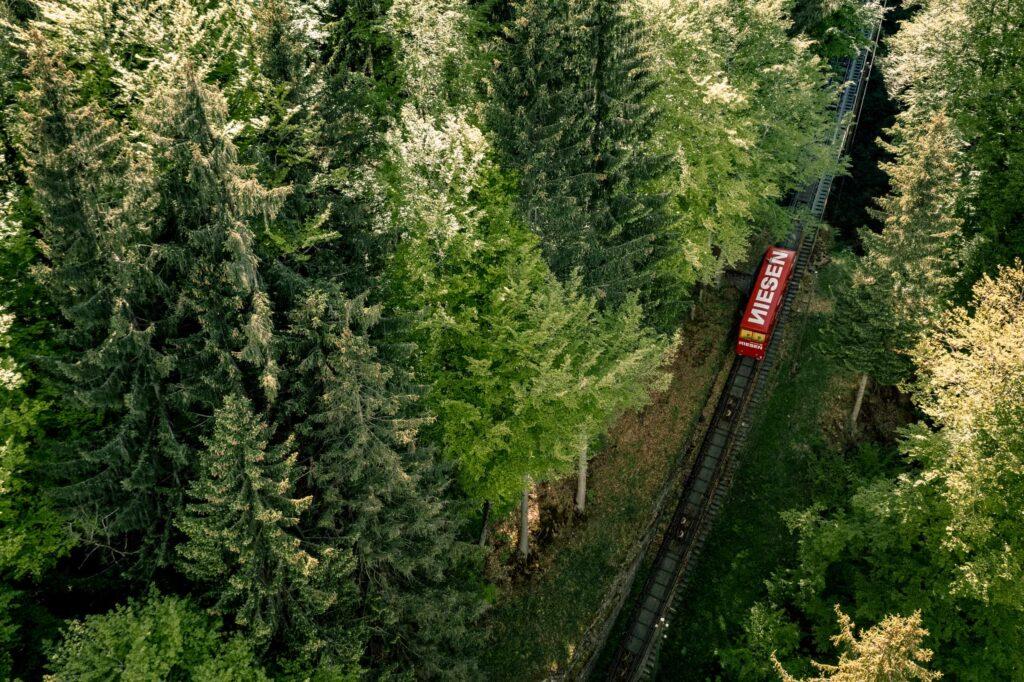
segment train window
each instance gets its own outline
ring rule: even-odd
[[[766,338],[764,334],[745,329],[740,329],[740,339],[745,340],[756,342],[764,342]]]

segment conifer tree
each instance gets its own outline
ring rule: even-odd
[[[55,326],[68,352],[61,367],[39,367],[55,381],[66,399],[61,410],[91,422],[86,430],[70,429],[60,447],[69,453],[55,473],[65,485],[59,494],[87,543],[95,540],[119,553],[133,552],[126,534],[141,532],[151,538],[162,536],[168,511],[156,483],[169,473],[168,462],[148,450],[168,434],[165,405],[152,391],[152,381],[166,374],[165,361],[149,344],[149,330],[135,327],[131,305],[139,284],[152,281],[135,249],[145,234],[151,204],[144,194],[150,190],[148,168],[132,155],[118,127],[90,104],[82,104],[76,88],[76,79],[38,33],[25,34],[30,88],[23,97],[19,137],[35,220],[25,227],[37,232],[42,251],[34,274],[59,316]],[[158,558],[161,550],[151,547],[153,558]]]
[[[944,110],[965,146],[963,152],[968,181],[957,204],[957,212],[965,221],[965,235],[974,243],[959,292],[960,298],[967,299],[970,287],[982,272],[992,272],[998,265],[1009,263],[1024,250],[1018,225],[1024,212],[1024,126],[1024,102],[1019,96],[1024,79],[1024,38],[1019,28],[1024,20],[1024,7],[1018,2],[987,2],[983,0],[931,0],[903,24],[890,41],[889,55],[883,63],[889,93],[906,109],[905,119],[918,130],[937,113]]]
[[[240,157],[255,166],[259,178],[267,187],[287,186],[292,189],[275,218],[257,237],[269,255],[285,254],[290,258],[302,258],[298,253],[338,235],[324,228],[325,210],[314,189],[313,182],[317,172],[313,130],[317,128],[317,119],[313,114],[312,103],[323,84],[323,72],[314,61],[315,42],[309,27],[318,25],[311,9],[290,0],[269,0],[255,9],[254,28],[246,34],[250,44],[246,52],[253,54],[252,99],[248,121],[237,141]]]
[[[95,421],[83,436],[64,445],[76,451],[62,494],[86,540],[111,548],[111,557],[145,572],[166,562],[170,511],[177,507],[190,469],[189,453],[205,430],[195,422],[196,415],[212,415],[226,392],[262,391],[264,400],[272,399],[276,389],[268,300],[262,291],[252,238],[253,227],[274,214],[283,192],[265,190],[237,164],[235,149],[226,135],[223,99],[186,66],[152,96],[141,116],[148,155],[127,145],[116,126],[89,105],[76,106],[73,75],[39,45],[31,65],[34,89],[26,96],[24,133],[27,170],[40,216],[47,266],[38,269],[54,301],[60,305],[74,353],[63,368],[73,408]]]
[[[891,148],[897,159],[885,167],[891,177],[892,193],[879,201],[885,227],[880,234],[862,231],[865,255],[854,264],[849,278],[837,293],[836,313],[829,326],[828,350],[852,369],[890,385],[909,379],[912,371],[909,354],[923,331],[933,328],[940,312],[947,304],[957,280],[963,250],[962,223],[955,209],[961,190],[960,144],[948,118],[940,111],[917,136],[907,136],[906,128],[897,128],[898,139]]]
[[[594,299],[581,293],[578,278],[562,285],[538,256],[536,238],[525,232],[512,211],[510,183],[485,160],[486,146],[473,128],[450,118],[441,130],[409,112],[402,142],[396,142],[404,168],[402,193],[408,203],[395,214],[410,233],[395,255],[390,274],[389,301],[422,313],[412,337],[419,347],[419,377],[430,385],[424,400],[439,419],[426,432],[457,465],[462,488],[476,501],[490,500],[503,509],[519,498],[525,482],[565,476],[576,466],[580,452],[618,410],[643,402],[668,343],[645,327],[634,297],[613,313],[599,313]]]
[[[312,497],[296,498],[293,493],[297,457],[291,440],[270,446],[271,429],[254,414],[250,401],[230,394],[215,414],[213,434],[204,440],[206,448],[199,453],[199,471],[189,490],[189,501],[176,523],[189,539],[179,547],[180,567],[186,575],[208,586],[213,600],[212,613],[232,619],[258,646],[265,647],[275,637],[301,649],[306,646],[324,647],[327,637],[316,629],[315,618],[330,609],[340,597],[325,585],[332,571],[346,572],[346,557],[329,549],[317,557],[310,553],[296,534],[300,513],[309,506]]]
[[[662,295],[653,317],[666,322],[677,321],[688,305],[693,285],[716,283],[724,270],[746,261],[751,243],[759,233],[779,238],[791,230],[791,219],[780,201],[792,189],[800,189],[834,167],[833,152],[820,143],[834,122],[826,109],[835,92],[826,88],[821,64],[805,38],[792,37],[792,23],[782,5],[746,0],[725,3],[712,0],[632,0],[631,9],[650,33],[658,86],[652,101],[661,114],[653,137],[656,150],[672,159],[672,170],[656,186],[669,195],[670,236],[658,272]]]
[[[318,67],[318,83],[309,103],[310,136],[315,172],[310,184],[317,199],[313,219],[323,236],[323,244],[305,252],[302,270],[317,276],[342,277],[350,291],[359,292],[375,286],[394,236],[381,229],[385,222],[382,207],[386,202],[376,169],[384,155],[384,132],[392,125],[401,106],[400,74],[395,55],[394,37],[386,30],[387,16],[392,4],[391,0],[331,0],[317,7],[317,23],[312,47]]]
[[[282,412],[293,428],[308,473],[306,483],[314,499],[305,517],[304,534],[313,545],[352,553],[355,561],[354,576],[333,576],[356,582],[359,595],[353,611],[337,617],[336,628],[358,623],[369,634],[365,664],[379,670],[415,671],[419,676],[462,678],[473,675],[468,650],[473,641],[471,622],[478,612],[477,596],[468,585],[458,584],[469,577],[470,547],[460,539],[459,511],[450,500],[447,469],[440,467],[430,452],[417,443],[417,432],[424,420],[414,402],[410,378],[380,355],[371,337],[372,328],[379,323],[380,307],[367,307],[364,297],[349,299],[340,288],[327,282],[313,282],[289,317],[286,386],[295,387],[283,395]]]
[[[654,85],[639,23],[627,16],[618,0],[549,3],[526,0],[517,4],[497,56],[497,68],[492,79],[493,103],[489,111],[489,125],[494,132],[501,161],[520,174],[519,208],[529,227],[540,236],[546,260],[563,282],[579,269],[586,290],[612,306],[622,302],[630,291],[643,291],[647,299],[658,298],[653,275],[665,241],[663,198],[654,183],[666,169],[664,161],[648,147],[657,116],[649,101]]]
[[[816,42],[813,50],[825,59],[836,59],[854,56],[866,39],[867,29],[877,23],[882,9],[877,2],[858,0],[797,0],[793,4],[792,13],[796,29]]]

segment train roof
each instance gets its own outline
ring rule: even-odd
[[[796,262],[796,252],[782,247],[772,246],[766,253],[756,276],[741,323],[742,328],[766,334],[772,327],[782,302],[788,282]]]

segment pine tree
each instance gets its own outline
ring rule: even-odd
[[[359,590],[358,604],[352,614],[339,614],[336,627],[345,627],[347,619],[361,624],[369,635],[366,664],[378,670],[416,671],[419,676],[464,678],[473,674],[468,650],[474,639],[471,623],[479,610],[478,595],[460,581],[469,578],[470,547],[460,539],[459,510],[449,499],[448,474],[417,441],[417,431],[424,421],[414,403],[410,378],[381,357],[370,334],[379,321],[380,307],[367,307],[364,297],[351,299],[329,282],[312,282],[290,317],[286,340],[289,371],[285,384],[296,388],[283,396],[282,411],[293,428],[309,474],[307,484],[314,496],[304,533],[314,545],[350,551],[357,563],[354,578]]]
[[[297,498],[293,496],[297,457],[291,440],[270,446],[271,429],[254,414],[250,401],[230,394],[215,414],[213,434],[203,439],[206,449],[199,453],[199,473],[189,488],[189,501],[176,523],[189,539],[179,547],[181,570],[191,578],[208,585],[213,600],[212,613],[231,617],[255,644],[265,647],[274,637],[302,647],[324,645],[323,634],[317,632],[315,619],[333,606],[340,596],[324,586],[331,572],[346,572],[346,557],[329,549],[320,556],[311,555],[296,534],[300,514],[311,503],[311,497]]]
[[[933,327],[940,311],[944,308],[956,284],[963,250],[962,223],[955,210],[960,191],[960,143],[947,117],[939,113],[918,136],[904,137],[906,130],[897,128],[898,139],[892,148],[897,160],[886,167],[892,182],[892,193],[878,202],[885,222],[882,233],[861,232],[865,255],[857,261],[837,296],[836,313],[829,325],[828,350],[855,371],[872,376],[883,384],[897,384],[910,378],[912,367],[908,355],[922,333]]]
[[[517,4],[498,53],[492,84],[494,102],[489,111],[489,126],[494,130],[501,161],[520,174],[519,206],[528,226],[540,236],[545,258],[563,282],[579,269],[586,289],[611,306],[621,303],[630,291],[643,291],[647,299],[658,298],[657,286],[652,281],[665,239],[664,197],[652,188],[667,166],[648,146],[657,118],[650,101],[654,85],[638,22],[626,16],[617,0],[548,3],[525,0]]]

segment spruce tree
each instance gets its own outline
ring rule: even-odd
[[[643,291],[649,300],[658,297],[653,276],[664,242],[663,195],[649,188],[666,169],[663,159],[649,148],[656,118],[649,100],[654,85],[639,23],[626,16],[617,0],[594,0],[582,3],[525,1],[517,3],[496,57],[497,68],[492,78],[493,99],[488,118],[502,162],[520,175],[519,208],[529,227],[539,235],[547,262],[563,282],[578,270],[588,291],[611,305],[622,302],[629,291]]]
[[[144,572],[168,562],[169,518],[179,502],[191,468],[189,454],[206,430],[202,416],[210,417],[227,392],[249,393],[270,401],[276,392],[275,365],[270,345],[269,301],[264,293],[253,248],[253,230],[274,214],[284,192],[264,190],[239,163],[227,134],[223,98],[185,64],[152,95],[140,117],[147,154],[127,144],[116,126],[88,104],[75,107],[74,77],[39,44],[31,66],[33,88],[25,101],[25,157],[34,159],[27,169],[38,211],[46,261],[38,270],[54,301],[60,305],[73,354],[62,367],[71,409],[91,419],[81,438],[70,438],[64,446],[74,452],[61,493],[86,541],[109,548],[109,558]]]
[[[304,534],[314,546],[351,552],[356,564],[353,577],[335,575],[333,580],[354,580],[359,592],[354,612],[339,613],[334,627],[345,628],[356,622],[369,634],[365,664],[379,670],[416,671],[417,676],[463,678],[473,675],[468,651],[474,639],[471,622],[478,612],[478,597],[464,581],[470,576],[471,548],[460,538],[460,511],[451,500],[447,467],[441,467],[431,452],[418,443],[418,431],[425,420],[415,402],[411,378],[381,356],[371,335],[381,316],[380,307],[368,307],[363,296],[350,299],[337,285],[313,280],[288,318],[285,386],[294,387],[282,397],[282,416],[292,425],[307,473],[306,485],[313,496],[312,506],[304,516]]]
[[[668,194],[669,235],[658,271],[661,296],[653,316],[661,323],[675,323],[688,308],[695,283],[715,285],[725,269],[742,265],[749,256],[751,245],[762,234],[779,239],[791,230],[791,218],[781,201],[790,190],[800,189],[835,167],[833,152],[821,143],[835,123],[827,108],[835,93],[826,87],[821,64],[806,41],[792,38],[792,25],[782,8],[754,0],[711,2],[697,0],[633,0],[632,11],[649,33],[658,88],[652,100],[660,115],[654,134],[654,148],[672,160],[672,171],[654,186]]]
[[[962,222],[956,214],[956,203],[960,194],[960,160],[962,146],[947,117],[940,112],[918,136],[902,127],[896,129],[895,161],[886,167],[892,182],[892,193],[878,202],[885,222],[881,234],[862,231],[865,255],[857,260],[837,293],[836,312],[829,325],[828,350],[853,370],[873,377],[883,384],[897,384],[910,378],[913,369],[908,355],[922,333],[933,327],[940,311],[946,306],[956,284],[963,251]]]
[[[315,214],[320,231],[330,239],[304,253],[302,271],[315,276],[342,277],[351,292],[362,291],[376,284],[394,236],[381,230],[383,205],[387,202],[376,176],[384,148],[384,132],[394,121],[401,105],[400,74],[396,60],[394,38],[384,29],[392,0],[331,0],[317,7],[318,30],[313,46],[320,81],[309,103],[310,136],[316,172],[310,183],[317,198]]]
[[[662,287],[654,280],[667,245],[667,217],[664,211],[665,197],[656,183],[668,169],[667,159],[652,148],[651,142],[657,122],[658,111],[651,101],[657,84],[651,68],[652,59],[641,22],[627,14],[625,4],[617,0],[591,0],[584,16],[581,33],[590,38],[584,44],[585,55],[593,66],[594,90],[594,133],[590,143],[589,156],[593,161],[589,208],[600,246],[590,254],[591,260],[584,265],[584,281],[599,298],[614,304],[621,303],[629,292],[641,292],[646,303],[657,305]]]
[[[314,43],[305,27],[317,24],[312,11],[291,0],[272,0],[260,5],[255,12],[255,26],[247,34],[250,43],[247,52],[253,55],[254,67],[249,120],[237,140],[240,158],[255,166],[260,181],[267,186],[287,186],[292,189],[274,220],[258,235],[262,247],[269,256],[284,255],[288,258],[302,258],[301,253],[319,242],[338,237],[323,226],[326,213],[311,184],[317,172],[313,130],[318,126],[312,111],[312,99],[322,86],[322,71],[314,62]]]
[[[150,345],[151,327],[136,323],[133,306],[141,287],[152,282],[137,249],[149,228],[151,179],[148,167],[132,154],[120,130],[95,107],[81,102],[74,77],[38,32],[27,34],[29,89],[22,99],[22,119],[19,132],[34,218],[29,228],[37,232],[42,251],[34,272],[45,294],[59,312],[56,330],[67,350],[58,366],[48,365],[38,368],[50,375],[66,398],[61,408],[78,427],[69,429],[58,448],[68,452],[53,473],[63,485],[57,491],[85,541],[113,548],[113,556],[142,556],[159,561],[169,506],[157,488],[172,467],[158,452],[160,439],[169,435],[166,405],[152,384],[167,374],[165,357]],[[148,539],[127,539],[136,532]]]
[[[330,549],[314,557],[296,534],[300,515],[311,503],[311,497],[296,498],[293,493],[297,457],[291,439],[271,446],[272,430],[255,415],[250,401],[230,394],[215,414],[213,434],[203,440],[206,447],[199,454],[199,472],[189,488],[189,501],[175,523],[189,539],[179,547],[181,571],[207,587],[213,600],[211,612],[232,619],[256,645],[265,648],[275,637],[298,648],[326,646],[327,637],[317,629],[316,618],[334,606],[340,596],[326,585],[333,572],[346,573],[347,557]],[[334,636],[342,634],[338,629],[331,629]]]

